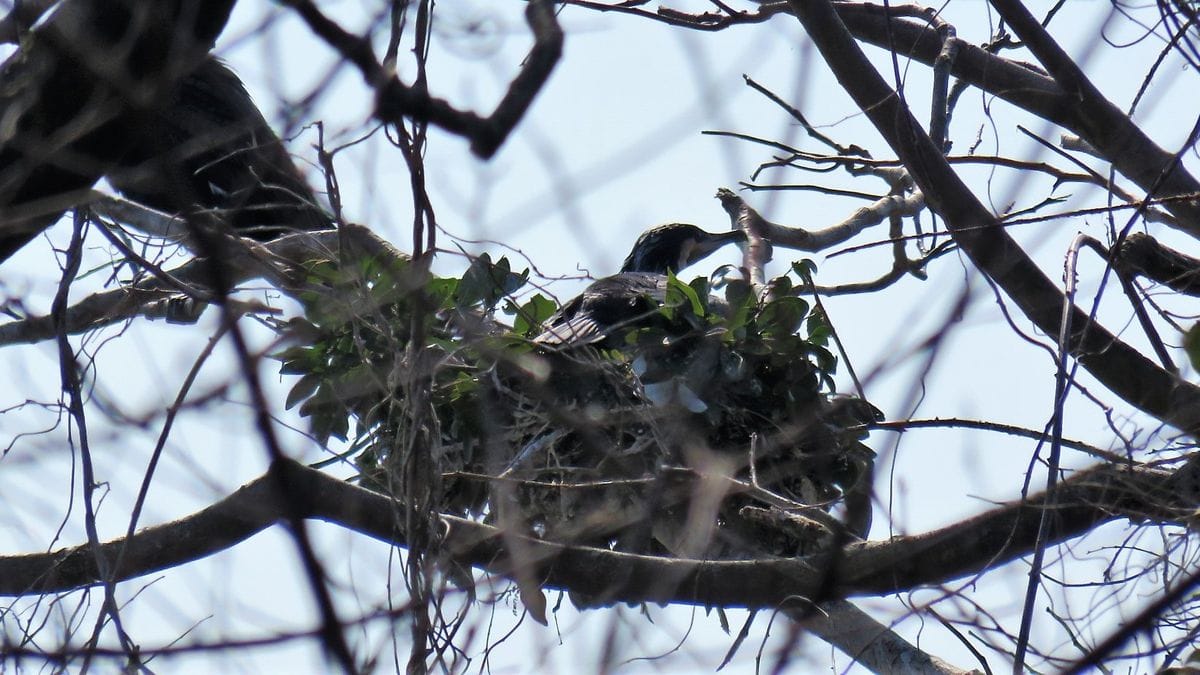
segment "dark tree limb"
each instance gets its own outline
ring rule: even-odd
[[[1200,296],[1200,259],[1185,255],[1162,245],[1149,235],[1142,233],[1134,233],[1124,240],[1114,259],[1114,264],[1120,271],[1144,277],[1187,295]]]
[[[522,564],[534,565],[545,586],[566,589],[601,602],[676,602],[728,607],[777,608],[782,599],[882,595],[945,582],[985,571],[1029,553],[1035,545],[1045,494],[994,508],[980,515],[925,534],[848,545],[841,553],[832,588],[826,587],[825,558],[820,554],[803,558],[720,561],[673,559],[553,543],[506,532],[475,521],[443,515],[444,534],[438,546],[454,560],[510,577],[517,573],[505,546],[515,537],[522,539]],[[407,546],[407,536],[396,520],[396,502],[387,496],[352,485],[288,460],[274,466],[275,473],[252,481],[228,497],[186,518],[142,530],[132,538],[103,543],[99,551],[111,568],[123,547],[122,568],[109,571],[118,582],[181,565],[228,548],[281,521],[286,499],[299,500],[304,517],[326,521],[395,545]],[[1057,543],[1086,533],[1099,524],[1118,519],[1185,525],[1193,518],[1200,482],[1190,465],[1175,471],[1105,465],[1072,475],[1059,485],[1056,498],[1058,521],[1048,540]],[[95,554],[87,545],[53,552],[0,557],[0,595],[11,596],[64,592],[100,583]]]
[[[954,172],[924,130],[866,58],[829,1],[791,2],[793,9],[839,81],[907,167],[929,205],[944,219],[956,242],[978,268],[1005,290],[1030,320],[1048,335],[1058,335],[1062,317],[1063,295]],[[1200,388],[1165,370],[1091,320],[1081,309],[1071,306],[1070,352],[1089,372],[1114,393],[1137,408],[1192,435],[1200,433]]]
[[[1053,120],[1074,131],[1086,142],[1152,197],[1200,193],[1200,183],[1186,171],[1177,157],[1159,147],[1141,131],[1127,114],[1108,100],[1064,51],[1035,17],[1017,0],[990,0],[992,4],[1068,95],[1069,106],[1065,111],[1065,120]],[[1180,203],[1188,215],[1180,214],[1179,228],[1195,237],[1200,237],[1200,199]]]
[[[895,3],[889,8],[873,3],[833,2],[833,9],[854,38],[934,67],[946,47],[957,50],[950,64],[950,75],[1077,134],[1143,190],[1162,197],[1200,193],[1200,181],[1175,163],[1174,155],[1157,145],[1118,108],[1101,96],[1081,98],[1077,90],[1074,96],[1037,67],[1001,57],[957,38],[943,40],[933,22],[907,19]],[[757,11],[729,14],[652,13],[632,7],[581,0],[567,0],[571,4],[595,10],[629,13],[697,30],[717,31],[736,25],[761,23],[781,13],[796,13],[791,2],[765,2]],[[1168,208],[1177,217],[1179,229],[1200,237],[1200,199],[1169,201]],[[917,10],[906,14],[917,17]]]
[[[57,0],[15,0],[12,11],[0,21],[0,43],[9,44],[17,44],[22,34],[30,29],[46,11],[59,1]]]
[[[369,39],[346,31],[322,13],[311,0],[285,0],[285,4],[294,8],[313,31],[358,68],[367,84],[376,92],[375,116],[381,121],[390,124],[400,124],[406,117],[426,121],[470,140],[473,153],[482,158],[489,158],[496,152],[524,115],[545,84],[562,54],[563,34],[556,20],[554,3],[547,0],[530,0],[525,15],[534,35],[535,43],[521,70],[511,83],[504,97],[490,116],[483,117],[473,112],[458,110],[444,100],[431,96],[425,87],[405,85],[375,58]]]

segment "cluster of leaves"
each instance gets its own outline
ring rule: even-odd
[[[833,393],[837,359],[828,347],[833,332],[823,311],[800,296],[804,284],[810,283],[815,267],[810,260],[795,262],[788,274],[772,279],[765,292],[757,295],[746,281],[721,269],[710,279],[698,278],[687,284],[671,275],[660,312],[666,321],[632,330],[625,339],[642,367],[641,380],[647,384],[671,380],[686,388],[686,394],[698,397],[711,426],[724,430],[728,441],[745,440],[748,432],[765,425],[752,417],[777,423],[811,413],[822,399]]]
[[[313,435],[320,441],[358,439],[383,421],[404,375],[397,367],[416,364],[412,342],[413,335],[421,337],[420,361],[442,365],[434,370],[434,390],[449,403],[468,398],[476,385],[471,371],[486,360],[484,354],[528,351],[528,344],[491,318],[502,299],[508,312],[516,315],[516,326],[539,326],[554,310],[553,302],[539,295],[518,306],[510,298],[528,281],[528,270],[514,273],[506,257],[494,262],[485,254],[476,258],[460,279],[431,276],[415,263],[402,258],[387,266],[369,258],[348,272],[327,261],[312,264],[308,271],[312,290],[300,295],[306,316],[288,323],[292,339],[298,344],[274,355],[282,364],[281,373],[300,376],[286,399],[288,409],[300,404],[299,413],[309,419]]]

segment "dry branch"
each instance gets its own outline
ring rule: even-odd
[[[800,226],[789,226],[768,221],[760,215],[739,196],[725,189],[726,196],[722,197],[722,205],[734,221],[745,218],[755,223],[772,245],[804,251],[816,252],[825,250],[850,239],[868,228],[881,223],[893,216],[913,216],[925,207],[925,200],[919,192],[904,196],[892,195],[883,197],[870,205],[861,207],[843,221],[819,230],[810,230]]]
[[[1028,318],[1049,336],[1059,334],[1064,297],[1060,291],[1001,226],[991,212],[976,199],[902,102],[869,62],[829,1],[800,2],[792,0],[791,6],[842,85],[911,172],[927,203],[945,220],[955,240],[977,266],[1012,297]],[[1104,385],[1133,406],[1190,434],[1200,433],[1200,388],[1167,371],[1089,319],[1087,314],[1072,305],[1070,351]]]
[[[1012,502],[947,527],[924,534],[851,544],[841,551],[833,585],[824,587],[826,555],[799,558],[714,561],[663,558],[548,542],[501,530],[475,521],[447,515],[439,516],[446,530],[439,547],[457,562],[507,576],[515,573],[505,545],[515,537],[523,542],[525,563],[536,566],[547,587],[566,589],[603,602],[674,602],[729,607],[776,608],[788,597],[826,600],[850,596],[883,595],[975,575],[1027,554],[1034,545],[1045,496],[1039,493],[1022,502]],[[230,496],[189,517],[140,531],[131,539],[106,542],[102,551],[111,566],[120,547],[126,546],[124,562],[113,578],[122,581],[189,562],[228,548],[281,521],[285,486],[291,499],[301,500],[305,517],[333,523],[395,545],[408,544],[393,499],[287,460],[274,468],[284,479],[265,476],[245,485]],[[1199,480],[1190,466],[1171,472],[1157,469],[1103,465],[1074,474],[1059,485],[1052,541],[1059,542],[1081,535],[1099,524],[1118,519],[1187,525],[1196,508]],[[0,595],[10,596],[70,591],[100,582],[92,550],[83,546],[54,552],[0,557]]]
[[[546,0],[533,0],[528,3],[525,17],[535,37],[535,43],[521,70],[511,83],[504,97],[490,116],[484,117],[472,112],[458,110],[444,100],[430,96],[425,86],[406,86],[375,58],[369,39],[347,32],[326,16],[310,0],[286,0],[308,24],[310,29],[357,67],[366,81],[376,92],[375,117],[388,124],[401,124],[406,117],[426,121],[470,140],[472,151],[481,158],[490,158],[514,129],[546,82],[562,54],[563,34],[557,23],[553,3]]]

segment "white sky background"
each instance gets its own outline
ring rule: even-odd
[[[744,179],[772,154],[767,148],[699,133],[711,129],[743,132],[822,152],[781,110],[742,84],[743,72],[783,96],[836,141],[867,146],[878,159],[893,156],[842,91],[790,16],[714,34],[690,32],[639,19],[568,9],[559,18],[567,34],[564,58],[518,131],[488,163],[474,159],[462,139],[432,130],[426,164],[442,249],[454,250],[453,236],[486,243],[462,245],[471,253],[505,254],[498,241],[524,253],[547,278],[613,273],[640,231],[653,224],[682,220],[716,231],[729,225],[713,192]],[[953,254],[933,263],[928,281],[907,278],[883,293],[826,299],[831,317],[874,404],[891,418],[962,416],[1040,428],[1050,419],[1054,364],[1007,329],[987,285]],[[158,647],[198,624],[184,642],[254,637],[314,626],[309,594],[288,535],[278,528],[204,561],[122,584],[122,599],[151,584],[121,615],[136,642]],[[1035,444],[981,433],[909,432],[897,448],[893,434],[875,433],[868,442],[879,454],[875,538],[941,527],[1017,495]],[[577,614],[566,600],[548,630],[527,620],[487,661],[492,672],[594,671],[608,630],[617,630],[616,662],[665,654],[695,625],[679,652],[658,660],[629,662],[627,670],[713,671],[732,641],[703,610],[648,608],[653,625],[631,608]],[[224,402],[189,412],[173,434],[141,524],[150,525],[192,513],[260,474],[266,464],[241,387]],[[450,0],[439,5],[430,74],[432,92],[460,107],[489,113],[527,51],[531,39],[520,15],[525,3]],[[30,552],[84,542],[78,487],[68,516],[67,497],[73,479],[64,423],[48,435],[21,438],[0,461],[0,553]],[[147,415],[168,403],[216,324],[211,310],[196,328],[140,322],[72,341],[99,356],[94,363],[95,399],[132,417]],[[272,22],[264,40],[256,31],[264,16],[287,16],[273,4],[242,1],[219,49],[281,129],[280,102],[306,95],[334,63],[334,56],[291,17]],[[378,136],[336,159],[347,215],[407,250],[411,245],[411,197],[401,156]],[[1095,39],[1111,8],[1106,2],[1068,1],[1050,29],[1113,102],[1125,109],[1162,44],[1157,38],[1118,51]],[[109,483],[99,519],[103,538],[121,535],[161,418],[140,429],[113,423],[98,406],[89,408],[89,425],[100,479]],[[59,399],[54,344],[0,349],[0,445],[53,424],[57,412],[18,403]],[[386,571],[400,569],[389,547],[339,529],[312,524],[320,555],[333,578],[343,618],[386,603]],[[978,152],[1052,161],[1015,130],[1018,123],[1053,141],[1060,130],[969,89],[958,106],[950,134],[959,155],[981,136]],[[1167,150],[1176,150],[1200,112],[1192,74],[1171,56],[1137,119]],[[162,664],[159,672],[321,672],[325,665],[311,641],[295,641],[276,648],[182,657]],[[783,223],[822,229],[847,217],[863,202],[806,192],[741,193],[768,218]],[[356,73],[346,67],[299,122],[324,119],[335,144],[361,135],[371,99]],[[49,303],[59,276],[43,239],[3,266],[0,294]],[[1095,215],[1014,229],[1055,280],[1069,241],[1081,229],[1103,240],[1104,221]],[[1047,179],[959,167],[979,197],[997,209],[1027,206],[1047,195]],[[964,593],[1015,631],[1025,581],[1023,564],[990,574]],[[965,286],[973,296],[969,310],[944,345],[915,412],[902,408],[912,398],[922,342],[941,327]],[[890,267],[889,247],[818,260],[821,284],[874,279]],[[975,662],[948,632],[927,618],[902,620],[897,630],[934,654],[966,668]],[[1101,411],[1075,394],[1068,404],[1065,436],[1118,449]],[[994,29],[983,2],[957,0],[944,9],[961,38],[980,44]],[[1099,548],[1116,540],[1094,536],[1074,552],[1092,558],[1047,570],[1072,582],[1094,581],[1113,552]],[[883,193],[882,181],[776,170],[758,182],[807,183]],[[929,68],[901,63],[908,98],[920,118],[928,111]],[[849,661],[813,638],[805,638],[803,670],[844,669]],[[381,669],[391,670],[387,621],[353,637],[364,655],[382,654]],[[205,368],[195,393],[229,381],[237,367],[227,347]],[[378,3],[338,2],[321,6],[348,29],[361,24]],[[1127,432],[1155,427],[1095,384],[1091,384]],[[1075,654],[1043,613],[1034,631],[1035,643],[1064,657]],[[728,672],[750,672],[768,617],[764,614]],[[1103,203],[1100,191],[1069,184],[1054,193],[1075,197],[1057,210]],[[298,432],[282,436],[291,455],[310,462],[326,456]],[[1090,304],[1101,262],[1084,253],[1080,305]],[[284,420],[303,426],[281,407],[288,385],[268,361],[262,365]],[[521,611],[513,599],[497,607],[491,640],[507,631]],[[1102,315],[1108,328],[1120,332],[1131,316],[1126,304],[1107,302]],[[905,613],[894,598],[861,601],[880,620]],[[290,145],[300,159],[315,162],[310,130]],[[689,270],[687,279],[737,259],[730,251]],[[1086,613],[1093,595],[1087,590],[1056,610]],[[549,289],[565,299],[586,281],[557,281]],[[450,253],[438,262],[445,274],[461,270],[463,258]],[[780,249],[772,271],[782,273],[799,254]],[[858,236],[851,244],[883,240],[885,225]],[[1111,612],[1098,617],[1097,639],[1118,620]],[[891,69],[880,50],[866,48],[890,81]],[[467,648],[479,672],[484,635]],[[95,266],[106,260],[101,238],[93,236]],[[68,222],[50,233],[60,246],[70,236]],[[485,35],[464,39],[461,31],[478,22]],[[1138,346],[1145,342],[1131,326],[1121,336]],[[1084,467],[1091,460],[1068,452],[1066,463]],[[988,652],[993,669],[1005,670],[1007,660]],[[1146,601],[1135,595],[1124,607],[1132,614]],[[403,627],[397,634],[402,661],[408,655]],[[745,613],[732,611],[729,618],[736,633]],[[777,641],[787,630],[777,621],[770,633]],[[955,617],[953,601],[936,609]],[[1053,3],[1031,3],[1039,16]],[[920,591],[919,603],[939,596]]]

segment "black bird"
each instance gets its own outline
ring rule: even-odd
[[[266,241],[288,231],[324,229],[332,227],[332,220],[319,203],[278,136],[272,130],[238,78],[219,58],[209,56],[196,70],[181,81],[168,103],[147,118],[131,150],[120,160],[118,168],[108,176],[111,184],[129,199],[180,217],[209,209],[219,214],[242,235]]]
[[[533,339],[535,343],[557,347],[596,344],[610,337],[615,330],[635,324],[638,320],[650,315],[665,298],[668,270],[677,272],[706,257],[727,243],[745,241],[745,233],[739,230],[711,234],[691,224],[672,223],[651,228],[639,237],[618,274],[600,279],[589,285],[582,293],[566,303],[546,323],[543,332]]]

